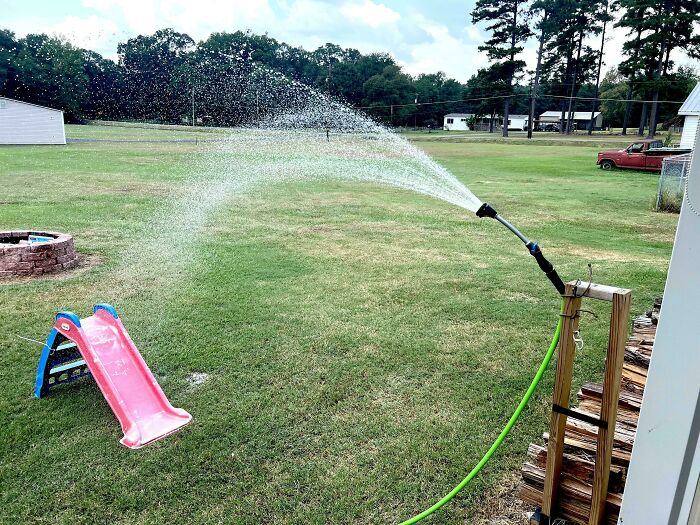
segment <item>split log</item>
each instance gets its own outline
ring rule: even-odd
[[[578,523],[587,523],[590,512],[590,494],[587,501],[581,501],[571,497],[571,488],[569,485],[570,481],[564,475],[559,489],[560,495],[558,502],[557,518],[558,517]],[[541,506],[543,499],[543,489],[534,485],[534,479],[533,483],[527,482],[521,485],[519,491],[519,496],[521,500],[534,506]],[[619,512],[620,500],[610,502],[614,495],[609,494],[606,504],[606,514],[604,523],[611,525],[616,525],[618,520]],[[541,482],[542,488],[544,483],[544,474],[542,474]]]
[[[619,407],[639,412],[642,401],[642,395],[634,392],[626,391],[620,391]],[[585,383],[581,388],[579,395],[579,399],[587,397],[589,398],[602,399],[602,384]]]
[[[574,453],[578,453],[583,452],[594,458],[597,450],[597,449],[595,440],[583,440],[569,436],[565,436],[564,442],[565,446],[565,452]],[[631,453],[614,446],[612,454],[612,462],[617,465],[624,466],[628,466],[631,458]],[[543,437],[546,444],[549,440],[549,434],[544,432]]]
[[[583,457],[568,453],[563,454],[562,472],[575,479],[587,484],[592,485],[593,481],[594,463]],[[528,456],[531,460],[533,465],[541,469],[544,475],[546,467],[547,448],[534,444],[530,444],[528,451]],[[609,491],[614,493],[620,491],[624,485],[624,481],[626,469],[616,465],[612,465],[610,470],[609,487]]]

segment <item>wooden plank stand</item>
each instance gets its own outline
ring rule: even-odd
[[[556,374],[549,434],[543,502],[540,523],[546,525],[557,511],[557,494],[561,477],[566,421],[570,417],[595,425],[598,429],[590,515],[588,525],[599,525],[603,523],[607,494],[621,380],[630,311],[631,290],[578,282],[568,282],[566,286],[564,311],[558,351]],[[582,297],[612,302],[609,337],[603,384],[601,412],[598,419],[569,409],[574,359],[576,344],[574,338],[578,328]]]

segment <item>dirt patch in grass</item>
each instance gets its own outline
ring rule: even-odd
[[[625,253],[607,250],[598,250],[571,246],[565,247],[557,247],[553,246],[548,250],[552,253],[559,256],[570,256],[579,257],[585,260],[595,261],[599,260],[618,263],[639,263],[657,265],[666,265],[668,261],[665,257],[656,257],[644,256],[633,253]]]
[[[131,183],[129,184],[112,188],[106,188],[106,193],[116,193],[135,194],[140,196],[145,195],[149,195],[162,196],[171,194],[173,191],[164,184],[142,183]]]
[[[206,382],[210,379],[210,375],[206,373],[202,372],[194,372],[185,377],[190,387],[196,387],[201,385]]]
[[[519,472],[509,473],[485,493],[481,504],[478,508],[473,525],[526,525],[533,510],[519,499],[517,494],[520,477]]]

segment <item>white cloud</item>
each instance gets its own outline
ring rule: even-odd
[[[326,35],[342,27],[344,20],[337,9],[325,2],[317,0],[296,0],[289,4],[282,5],[282,15],[277,21],[274,15],[267,22],[267,30],[271,31],[275,29],[282,35],[287,32],[295,33],[299,37],[308,39],[313,38],[314,34],[319,33]],[[329,38],[318,36],[316,40],[325,43]]]
[[[90,49],[101,49],[112,40],[117,31],[117,26],[110,20],[93,15],[91,15],[86,18],[81,18],[74,16],[67,16],[60,22],[50,27],[47,32],[51,34],[63,37],[79,47]]]
[[[340,7],[340,13],[344,16],[353,21],[359,22],[374,29],[384,25],[390,25],[399,21],[401,17],[399,13],[382,4],[375,3],[370,0],[365,0],[362,2],[349,2]]]
[[[487,64],[487,57],[482,53],[478,51],[478,44],[466,42],[451,35],[447,27],[429,20],[419,14],[415,19],[419,27],[431,37],[431,41],[412,45],[410,49],[411,60],[402,62],[406,71],[414,75],[421,73],[430,73],[440,71],[444,71],[451,77],[464,82],[481,67]]]
[[[186,32],[191,28],[196,28],[190,35],[203,40],[213,31],[234,30],[244,30],[248,29],[260,31],[268,24],[274,23],[275,15],[268,0],[175,0],[165,1],[161,0],[159,10],[163,18],[180,30]]]
[[[263,31],[267,25],[276,21],[268,0],[83,0],[83,6],[97,10],[103,13],[117,14],[121,16],[130,30],[136,33],[150,33],[168,26],[191,35],[194,39],[205,39],[211,32],[227,30],[249,29]]]
[[[123,28],[139,33],[150,33],[159,28],[159,13],[160,3],[155,0],[81,0],[84,7],[93,9],[105,15],[109,15],[120,14],[129,28]]]
[[[464,31],[467,35],[469,39],[474,41],[481,42],[482,40],[482,36],[477,26],[475,25],[469,25],[464,28]]]

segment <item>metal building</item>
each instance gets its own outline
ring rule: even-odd
[[[0,144],[66,144],[63,111],[7,98],[0,96]]]
[[[588,128],[591,120],[591,111],[575,111],[573,114],[572,123],[573,129],[580,130],[584,130]],[[546,111],[540,115],[539,119],[540,125],[553,124],[561,124],[562,111],[551,110],[553,111]],[[599,110],[594,113],[594,129],[598,130],[602,129],[603,123],[603,115]],[[567,120],[569,119],[569,112],[565,112],[564,115]]]
[[[678,114],[684,117],[684,122],[681,140],[681,148],[692,148],[694,143],[700,119],[700,81],[692,91],[679,110]]]

